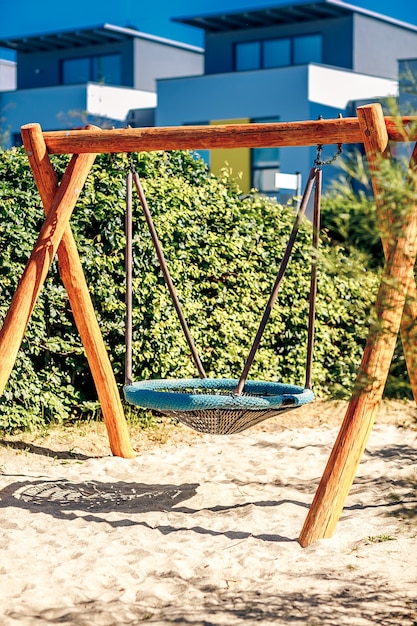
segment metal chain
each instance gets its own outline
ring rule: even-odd
[[[111,164],[114,170],[119,171],[123,171],[127,173],[130,172],[133,174],[136,172],[136,167],[134,161],[134,154],[137,154],[132,152],[126,153],[110,153],[109,155]],[[120,157],[125,154],[127,154],[128,161],[128,165],[127,169],[124,164],[120,162]],[[129,125],[124,128],[128,129],[133,128]]]
[[[319,144],[317,145],[316,158],[314,164],[319,168],[324,165],[329,165],[335,161],[338,157],[343,152],[341,143],[337,143],[337,151],[334,156],[327,160],[322,160],[321,155],[322,155],[323,145]],[[317,119],[321,120],[323,119],[323,115],[319,115]],[[338,119],[343,117],[341,113],[338,113]]]
[[[337,144],[337,151],[332,157],[327,160],[322,160],[321,156],[322,154],[323,146],[322,144],[318,144],[316,152],[316,160],[315,158],[314,163],[317,167],[321,167],[324,165],[328,165],[332,163],[343,153],[342,144],[338,143],[340,144]]]

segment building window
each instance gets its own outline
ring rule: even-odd
[[[93,81],[109,85],[121,85],[121,58],[119,54],[113,54],[111,55],[107,55],[92,57],[93,73]]]
[[[12,136],[12,145],[16,147],[20,147],[24,144],[23,143],[20,131],[19,133],[13,133]]]
[[[62,84],[69,84],[84,83],[90,80],[90,58],[79,58],[77,59],[66,59],[62,61]]]
[[[293,37],[293,64],[314,63],[312,62],[320,63],[322,60],[322,39],[320,35],[309,35],[305,36]]]
[[[236,59],[235,58],[236,65],[236,70],[239,71],[261,69],[261,42],[246,42],[237,44],[236,45],[235,51]]]
[[[263,67],[266,68],[278,67],[291,65],[291,38],[280,38],[282,39],[265,40],[263,43]]]
[[[276,197],[277,193],[275,182],[275,176],[279,171],[279,148],[275,147],[269,147],[267,148],[253,148],[251,152],[252,174],[252,186],[265,195]],[[260,118],[252,120],[255,123],[269,123],[278,122],[280,118]]]
[[[235,71],[253,70],[287,66],[298,64],[313,63],[322,63],[322,36],[318,34],[283,38],[269,39],[260,41],[240,42],[235,44]]]
[[[95,82],[110,85],[121,85],[121,58],[120,54],[106,55],[68,59],[62,60],[62,84],[76,84],[90,82]]]

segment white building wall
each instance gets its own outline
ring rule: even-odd
[[[308,98],[310,102],[333,107],[339,109],[342,113],[346,108],[349,101],[392,96],[397,96],[398,90],[398,86],[397,82],[393,80],[355,73],[351,71],[335,69],[313,64],[309,66],[308,91]]]
[[[35,122],[40,124],[43,130],[59,130],[83,126],[87,123],[95,123],[102,127],[109,127],[115,125],[123,128],[129,109],[146,109],[156,105],[156,94],[127,88],[108,87],[90,83],[86,85],[64,86],[13,91],[0,93],[0,111],[4,112],[5,121],[1,120],[0,131],[5,132],[12,138],[19,133],[22,125]]]
[[[109,87],[104,85],[93,84],[89,84],[87,88],[87,99],[86,110],[92,115],[113,119],[121,122],[125,121],[129,110],[156,107],[157,101],[156,93],[146,91],[122,88]]]
[[[5,59],[0,59],[0,91],[7,91],[16,89],[16,63]]]

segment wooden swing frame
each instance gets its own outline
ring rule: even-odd
[[[68,295],[74,317],[95,382],[112,453],[125,458],[134,457],[120,396],[92,303],[69,221],[77,200],[97,154],[182,149],[205,149],[241,147],[300,146],[363,143],[369,164],[380,224],[391,218],[380,200],[381,194],[376,174],[380,158],[390,158],[389,142],[416,141],[415,117],[384,117],[380,104],[371,104],[357,108],[357,117],[283,123],[103,130],[90,126],[83,130],[43,132],[38,124],[28,124],[21,128],[22,139],[46,215],[43,225],[12,300],[0,333],[0,394],[4,390],[15,362],[29,319],[54,257],[57,253],[61,276]],[[414,272],[417,250],[417,205],[412,205],[406,212],[401,237],[395,242],[382,240],[386,263],[376,302],[377,319],[371,326],[354,390],[344,419],[299,537],[299,542],[304,548],[319,539],[332,536],[352,484],[371,431],[384,389],[399,332],[401,336],[414,398],[417,403],[417,294]],[[49,154],[72,154],[71,159],[59,185],[57,175],[49,158]],[[417,145],[412,158],[417,159]]]

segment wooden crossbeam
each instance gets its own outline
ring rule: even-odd
[[[324,120],[278,123],[209,125],[204,126],[164,127],[116,129],[99,131],[91,130],[77,130],[45,132],[44,137],[48,152],[52,154],[108,153],[162,150],[190,150],[224,148],[312,146],[319,144],[349,144],[362,143],[363,137],[357,117]],[[409,116],[400,118],[386,117],[384,121],[389,139],[393,141],[417,141],[416,117]]]

